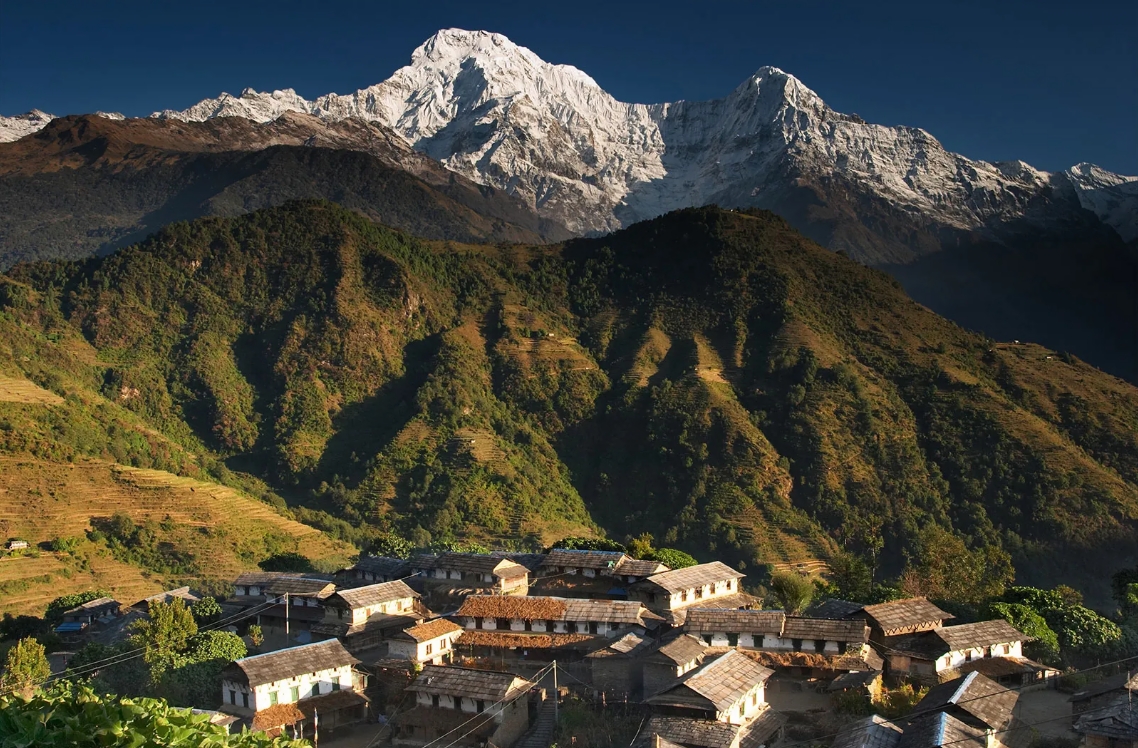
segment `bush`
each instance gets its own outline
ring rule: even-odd
[[[316,571],[309,559],[295,552],[285,552],[276,554],[259,562],[258,566],[264,571],[277,572],[312,573]]]

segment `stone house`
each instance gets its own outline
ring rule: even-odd
[[[528,568],[503,557],[485,554],[448,552],[440,554],[424,554],[414,557],[409,563],[412,574],[418,575],[426,583],[438,587],[480,589],[503,595],[528,595]]]
[[[984,660],[1007,659],[1021,666],[1029,663],[1040,672],[1046,672],[1047,668],[1022,657],[1022,646],[1025,636],[1003,619],[944,627],[908,636],[890,638],[885,648],[885,656],[890,674],[908,677],[925,682],[935,683],[962,670],[973,671],[972,664]]]
[[[419,595],[402,581],[393,581],[346,589],[341,589],[325,599],[322,620],[312,626],[312,635],[322,637],[336,637],[342,640],[349,651],[360,652],[377,647],[391,636],[419,623],[430,614],[419,602]]]
[[[122,616],[122,604],[116,600],[108,597],[102,597],[82,604],[64,612],[62,616],[62,622],[54,628],[54,632],[62,637],[64,642],[70,644],[77,644],[81,642],[92,626],[98,626],[107,624]]]
[[[642,658],[642,689],[645,696],[657,693],[670,686],[683,676],[699,667],[704,661],[707,648],[703,641],[693,636],[684,634],[645,654]]]
[[[774,672],[735,650],[731,650],[716,659],[708,661],[683,676],[677,681],[645,699],[645,703],[657,714],[705,719],[734,724],[745,724],[769,707],[765,700],[765,683]]]
[[[780,741],[785,719],[780,713],[768,708],[746,724],[736,724],[711,720],[657,714],[650,716],[630,748],[764,748]]]
[[[902,740],[902,746],[923,734],[917,726],[939,720],[939,725],[947,730],[956,730],[962,733],[961,739],[988,748],[1002,745],[1001,734],[1012,721],[1014,708],[1018,700],[1018,693],[998,684],[978,673],[971,673],[963,677],[934,686],[909,714],[909,726],[904,729],[907,736],[912,730],[914,737]],[[927,733],[934,736],[936,731],[928,727]],[[926,743],[918,744],[936,746],[944,743]]]
[[[1073,729],[1083,736],[1085,748],[1138,748],[1138,708],[1127,693],[1114,694],[1113,700],[1089,711],[1083,712],[1076,720]]]
[[[608,641],[585,656],[591,683],[595,689],[604,693],[609,700],[634,700],[641,696],[643,672],[643,659],[641,655],[644,650],[653,648],[653,642],[645,637],[634,633],[630,633],[613,641]]]
[[[361,555],[356,563],[338,572],[337,579],[342,586],[354,586],[371,583],[395,581],[405,578],[411,573],[409,564],[406,560],[381,556]]]
[[[607,576],[613,576],[618,566],[624,562],[632,560],[623,552],[567,549],[551,549],[539,567],[539,576],[578,575],[588,578]]]
[[[407,690],[415,699],[414,707],[396,716],[397,730],[394,740],[395,745],[418,746],[426,745],[453,746],[493,745],[502,748],[511,748],[527,730],[529,723],[527,695],[536,684],[514,674],[494,671],[427,665]]]
[[[851,612],[845,617],[864,619],[871,628],[870,639],[875,642],[888,642],[891,638],[929,631],[942,627],[944,621],[955,617],[940,609],[923,597],[916,597],[873,605],[863,606]]]
[[[910,720],[896,744],[897,748],[996,748],[997,744],[991,731],[971,724],[946,712],[937,712]]]
[[[391,636],[388,642],[388,656],[393,659],[409,660],[414,663],[440,665],[449,662],[453,655],[454,645],[463,631],[462,627],[447,619],[441,618],[415,625]]]
[[[695,607],[750,608],[756,601],[741,593],[739,580],[746,576],[719,562],[712,562],[653,575],[631,586],[629,590],[630,599],[639,601],[674,625],[682,624],[685,610]]]
[[[1087,712],[1099,709],[1110,705],[1119,697],[1125,697],[1130,698],[1138,688],[1138,675],[1132,675],[1128,673],[1119,673],[1089,683],[1085,686],[1071,695],[1070,700],[1072,712],[1072,722],[1077,721],[1080,716]]]
[[[896,724],[876,714],[859,721],[840,732],[831,744],[831,748],[896,748],[901,739],[903,730]]]
[[[222,671],[222,711],[241,716],[252,716],[253,728],[276,734],[288,726],[302,733],[311,726],[313,712],[319,712],[321,728],[332,729],[339,725],[365,720],[367,711],[366,676],[352,668],[360,662],[335,639],[247,657],[233,662]]]
[[[193,594],[188,586],[184,586],[178,588],[164,591],[142,599],[132,605],[131,609],[139,612],[148,613],[150,603],[157,602],[168,604],[177,598],[182,599],[187,608],[200,600],[198,596]]]

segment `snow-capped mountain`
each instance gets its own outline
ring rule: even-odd
[[[36,108],[26,113],[9,117],[0,116],[0,142],[11,142],[32,133],[36,132],[44,127],[55,117]]]
[[[791,217],[822,201],[866,224],[912,223],[924,231],[982,231],[1033,215],[1030,205],[1057,191],[1076,195],[1072,202],[1090,210],[1128,239],[1138,236],[1138,178],[1118,176],[1084,163],[1063,173],[1045,173],[1019,161],[987,163],[949,152],[930,134],[920,128],[876,125],[835,111],[795,77],[773,67],[763,67],[722,100],[648,105],[618,102],[585,73],[571,66],[551,64],[499,34],[448,29],[437,33],[414,51],[410,62],[385,81],[348,95],[329,94],[310,101],[293,91],[225,93],[181,111],[165,110],[151,116],[192,121],[235,116],[266,123],[291,110],[331,120],[362,118],[391,128],[418,150],[475,181],[510,191],[543,215],[579,233],[606,231],[677,208],[714,202],[730,207],[766,206]],[[807,232],[821,241],[874,262],[906,261],[923,251],[908,238],[908,229],[872,230],[872,242],[827,230]],[[47,123],[29,119],[16,126],[0,122],[0,139],[12,139]],[[1035,210],[1033,220],[1046,220],[1046,211]]]
[[[1134,220],[1126,202],[1115,198],[1120,186],[1137,181],[1083,165],[1063,174],[1048,174],[1019,161],[988,163],[948,152],[930,133],[918,128],[875,125],[835,111],[795,77],[773,67],[763,67],[724,99],[652,105],[618,102],[586,74],[571,66],[550,64],[501,35],[452,29],[440,31],[413,52],[410,64],[383,82],[349,95],[330,94],[309,102],[290,90],[261,93],[251,90],[204,101],[182,112],[164,111],[154,116],[194,120],[218,116],[239,116],[265,121],[291,109],[334,119],[359,116],[391,127],[419,149],[474,180],[512,191],[543,213],[582,233],[608,230],[679,207],[714,202],[730,205],[778,206],[790,185],[840,178],[927,224],[969,230],[1025,214],[1027,203],[1057,182],[1071,181],[1082,204],[1126,234]]]

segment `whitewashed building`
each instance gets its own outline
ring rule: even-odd
[[[455,642],[463,632],[463,627],[447,619],[439,618],[406,629],[392,636],[388,642],[388,654],[390,658],[408,660],[413,662],[440,665],[450,661],[453,656]]]

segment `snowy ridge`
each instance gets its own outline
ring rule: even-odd
[[[44,127],[55,117],[36,108],[26,113],[9,117],[0,116],[0,142],[10,142],[36,132]]]
[[[969,230],[1026,214],[1028,204],[1051,188],[1073,186],[1080,204],[1126,235],[1138,235],[1138,182],[1085,163],[1053,175],[1018,161],[987,163],[949,152],[929,133],[919,128],[875,125],[833,110],[796,78],[774,67],[763,67],[723,99],[650,105],[618,102],[585,73],[571,66],[551,64],[499,34],[448,29],[437,33],[413,51],[410,62],[383,82],[347,95],[329,94],[310,101],[293,91],[225,93],[181,111],[165,110],[151,116],[196,121],[219,117],[242,117],[265,123],[293,110],[329,120],[359,118],[390,127],[415,148],[469,178],[514,193],[543,214],[580,233],[606,231],[680,207],[716,202],[726,206],[771,205],[796,184],[822,184],[837,177],[925,223]]]

